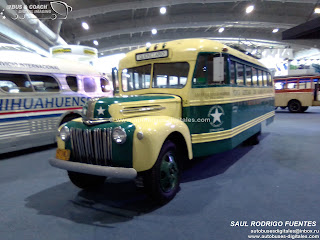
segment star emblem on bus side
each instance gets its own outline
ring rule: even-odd
[[[103,115],[105,110],[105,108],[104,110],[101,106],[99,107],[101,108],[97,109],[98,113],[98,115],[102,115],[101,114]]]
[[[223,113],[220,113],[216,107],[215,112],[216,113],[210,114],[213,118],[213,124],[218,121],[220,123],[221,123],[221,119],[220,118]]]

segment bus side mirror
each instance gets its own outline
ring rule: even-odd
[[[119,84],[118,75],[118,71],[116,67],[112,68],[112,75],[113,91],[113,95],[117,94],[118,92],[119,94]]]
[[[224,57],[220,56],[222,57],[214,57],[213,60],[213,82],[224,82]]]

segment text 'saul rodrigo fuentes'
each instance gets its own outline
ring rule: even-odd
[[[295,239],[293,240],[300,239],[320,239],[319,230],[317,229],[317,221],[311,220],[289,220],[271,221],[259,220],[245,221],[230,221],[230,226],[234,229],[247,229],[247,238],[250,239]]]
[[[312,220],[304,221],[295,220],[275,221],[268,221],[262,220],[264,221],[259,220],[255,221],[246,221],[242,220],[240,221],[231,221],[230,224],[231,227],[315,227],[317,226],[317,222]]]

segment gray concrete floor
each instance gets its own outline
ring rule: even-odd
[[[320,108],[315,107],[302,114],[291,114],[286,110],[277,111],[274,123],[264,128],[259,146],[241,146],[228,152],[197,160],[190,165],[183,175],[181,189],[175,199],[161,208],[154,205],[146,195],[136,190],[133,183],[122,183],[118,184],[108,183],[97,193],[81,191],[70,183],[65,172],[49,166],[48,159],[56,153],[53,146],[0,156],[0,240],[85,239],[191,239],[246,240],[252,227],[230,227],[230,221],[249,221],[268,220],[272,221],[305,220],[316,221],[320,229],[319,208],[320,190],[320,160],[319,156],[320,144]]]

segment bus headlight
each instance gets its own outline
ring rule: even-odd
[[[120,127],[117,127],[113,129],[113,131],[112,136],[114,141],[118,144],[122,144],[126,141],[127,135],[124,129]]]
[[[60,129],[59,133],[59,137],[64,141],[67,141],[68,140],[70,136],[70,132],[69,128],[65,125]]]

